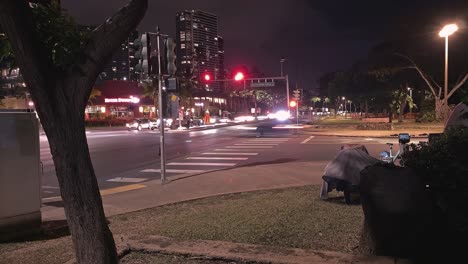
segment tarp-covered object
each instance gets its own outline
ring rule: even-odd
[[[347,146],[343,146],[341,151],[339,151],[335,158],[327,164],[323,178],[324,180],[321,187],[320,196],[321,199],[328,199],[328,193],[334,189],[343,190],[348,186],[359,186],[360,182],[360,174],[362,170],[371,165],[377,164],[381,161],[369,155],[367,149],[362,145],[351,145]]]
[[[324,176],[335,178],[341,180],[347,181],[353,185],[359,185],[360,181],[360,172],[368,166],[381,162],[380,160],[375,158],[371,156],[362,149],[362,147],[352,147],[354,148],[349,148],[339,151],[335,158],[329,162],[325,169]]]
[[[468,127],[468,105],[467,105],[463,103],[459,103],[453,110],[449,118],[446,123],[445,127],[447,128],[453,126],[459,126]]]

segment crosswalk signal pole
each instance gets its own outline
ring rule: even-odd
[[[159,117],[160,139],[160,153],[161,153],[160,157],[161,167],[160,171],[161,179],[161,183],[164,183],[166,181],[165,168],[165,149],[164,130],[165,126],[163,118],[162,94],[162,82],[161,59],[160,33],[160,30],[158,26],[156,29],[157,40],[158,58],[158,87],[159,95],[158,93],[159,109]]]

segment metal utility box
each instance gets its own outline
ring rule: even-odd
[[[39,124],[36,113],[30,110],[0,110],[0,239],[12,235],[20,233],[27,233],[40,227],[41,221],[41,192]]]

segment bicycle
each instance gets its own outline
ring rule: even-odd
[[[379,154],[382,161],[388,163],[395,163],[396,159],[401,159],[401,156],[404,152],[407,146],[411,139],[411,136],[407,133],[400,133],[398,136],[399,145],[400,147],[398,151],[394,156],[393,153],[393,143],[386,143],[389,148],[389,150],[388,151],[384,151]],[[400,160],[400,165],[402,165],[401,162]]]

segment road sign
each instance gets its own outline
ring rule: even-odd
[[[250,86],[251,87],[257,87],[255,88],[262,87],[274,87],[275,85],[275,84],[274,80],[269,79],[266,79],[262,80],[252,80]]]

